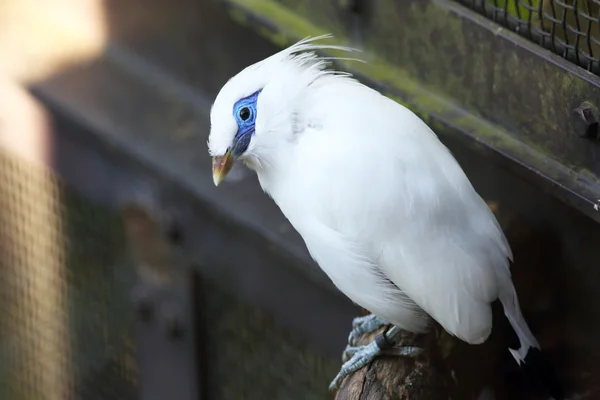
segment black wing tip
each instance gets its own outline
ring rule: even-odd
[[[554,400],[565,400],[564,391],[558,379],[554,368],[550,362],[546,359],[540,349],[531,347],[528,351],[524,360],[522,366],[526,373],[543,386],[546,391],[551,395]]]

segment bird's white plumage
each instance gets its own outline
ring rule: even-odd
[[[426,314],[436,320],[450,333],[469,343],[476,344],[486,340],[492,328],[491,302],[499,298],[523,345],[513,356],[522,361],[530,346],[539,347],[521,314],[509,270],[510,248],[494,216],[475,190],[454,158],[426,124],[406,108],[348,77],[324,70],[325,63],[310,51],[321,47],[306,40],[240,72],[224,86],[212,109],[209,148],[212,155],[222,155],[232,143],[236,128],[231,109],[236,101],[260,89],[257,106],[256,132],[242,159],[257,172],[260,183],[303,238],[311,255],[339,289],[357,304],[409,331],[423,331],[427,326]]]

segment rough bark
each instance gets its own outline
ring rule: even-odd
[[[447,400],[452,398],[454,383],[441,355],[440,346],[442,342],[438,339],[437,330],[432,330],[428,335],[415,335],[404,331],[398,346],[417,346],[425,349],[424,353],[417,358],[388,355],[379,356],[371,363],[345,379],[335,397],[336,400],[364,400],[368,399],[387,400]],[[361,337],[358,344],[366,344],[373,340],[377,334],[385,329]]]

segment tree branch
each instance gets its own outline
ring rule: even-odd
[[[416,358],[390,355],[380,355],[373,362],[349,376],[345,379],[336,395],[335,400],[372,400],[376,399],[395,400],[447,400],[452,397],[454,383],[441,355],[440,346],[441,342],[435,329],[432,329],[427,335],[417,335],[406,332],[402,333],[397,347],[408,346],[416,346],[424,349],[423,354]],[[358,341],[359,345],[368,344],[388,326],[376,332],[362,336]]]

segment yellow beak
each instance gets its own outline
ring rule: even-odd
[[[224,156],[219,156],[213,157],[212,166],[213,175],[213,179],[215,186],[218,186],[232,168],[234,162],[234,158],[231,153],[231,151],[227,151]]]

